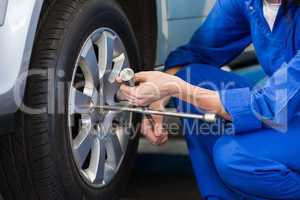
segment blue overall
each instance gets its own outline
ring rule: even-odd
[[[170,54],[165,64],[166,70],[176,66],[183,66],[177,75],[194,85],[218,91],[225,109],[232,116],[232,122],[227,122],[221,119],[215,124],[210,125],[194,120],[184,119],[183,122],[185,135],[199,188],[204,199],[223,199],[227,200],[242,199],[300,199],[300,114],[300,54],[300,8],[290,2],[287,7],[288,12],[281,6],[272,32],[264,18],[262,0],[218,0],[204,24],[197,30],[189,43],[179,48]],[[254,46],[260,63],[268,78],[265,83],[257,87],[250,85],[241,77],[229,72],[222,71],[220,67],[230,62],[246,48],[252,42]],[[174,99],[178,109],[185,112],[202,113],[201,109],[195,107],[178,99]]]

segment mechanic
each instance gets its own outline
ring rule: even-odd
[[[296,115],[300,110],[300,17],[299,0],[218,0],[213,9],[206,20],[193,36],[189,43],[179,48],[170,54],[165,64],[166,73],[160,72],[141,72],[136,74],[136,80],[139,84],[132,88],[121,84],[121,90],[128,100],[139,106],[149,106],[155,109],[162,109],[169,98],[173,97],[175,103],[180,111],[193,113],[216,112],[220,117],[220,122],[228,124],[226,129],[217,133],[211,130],[201,128],[203,124],[187,119],[183,120],[185,136],[188,144],[190,155],[200,191],[205,199],[300,199],[300,161],[299,157],[300,147],[300,115]],[[267,76],[266,82],[257,87],[248,84],[245,79],[233,73],[224,71],[219,68],[226,65],[244,50],[251,43],[253,43],[260,63]],[[166,131],[162,128],[163,118],[158,116],[152,116],[156,119],[155,130],[149,128],[149,120],[143,119],[142,131],[151,142],[158,145],[166,142],[168,138]],[[191,129],[196,122],[198,129]]]

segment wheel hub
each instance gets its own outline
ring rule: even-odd
[[[81,49],[75,66],[69,94],[69,101],[68,118],[70,130],[70,138],[74,160],[79,171],[82,176],[87,183],[95,187],[102,187],[108,184],[118,172],[126,151],[129,139],[129,131],[123,124],[130,124],[131,113],[114,112],[100,112],[93,106],[102,105],[116,105],[115,96],[119,89],[118,84],[115,83],[115,79],[121,70],[129,66],[128,57],[124,46],[119,36],[113,30],[106,28],[101,28],[92,33],[87,39]]]

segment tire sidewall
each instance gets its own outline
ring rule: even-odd
[[[60,96],[62,92],[56,88],[60,83],[64,83],[64,105],[68,105],[68,90],[72,77],[77,57],[83,44],[89,35],[96,30],[103,27],[109,28],[116,32],[122,40],[127,51],[131,66],[139,66],[139,56],[133,32],[126,17],[114,1],[101,1],[93,0],[91,1],[86,1],[76,14],[65,30],[58,53],[58,57],[56,69],[56,74],[61,74],[60,71],[64,72],[64,77],[55,76],[53,87],[56,97]],[[60,113],[56,112],[49,116],[49,131],[52,148],[53,156],[60,181],[64,186],[66,195],[71,199],[115,199],[125,186],[123,185],[128,177],[128,171],[132,164],[133,159],[137,146],[137,138],[134,140],[130,140],[126,154],[118,172],[111,183],[104,187],[99,189],[91,187],[84,181],[79,172],[73,159],[70,141],[68,122],[67,106],[65,106],[65,113]],[[59,98],[55,98],[55,110],[58,111],[61,104],[58,100]],[[138,71],[140,69],[134,68]]]

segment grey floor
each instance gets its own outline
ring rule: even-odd
[[[136,168],[130,183],[130,186],[123,199],[124,200],[191,200],[201,200],[193,174],[191,164],[187,154],[187,151],[184,140],[180,138],[178,139],[173,139],[165,146],[158,148],[149,144],[144,140],[141,141],[139,152],[136,162]]]

